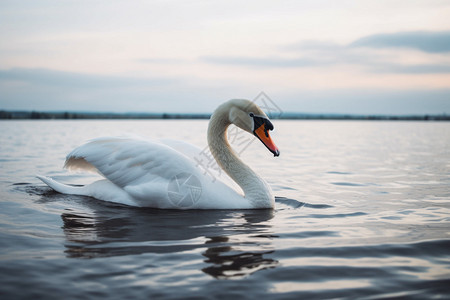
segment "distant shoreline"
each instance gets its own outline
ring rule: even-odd
[[[193,119],[209,119],[211,114],[190,114],[168,113],[112,113],[90,112],[66,112],[12,111],[0,110],[0,120],[88,120],[144,120],[159,119],[157,120],[180,119],[186,120]],[[443,114],[437,115],[425,114],[427,115],[363,115],[341,114],[318,114],[296,113],[284,113],[270,116],[273,119],[300,120],[377,120],[400,121],[450,121],[450,115]]]

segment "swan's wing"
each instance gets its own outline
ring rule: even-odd
[[[192,158],[199,155],[202,151],[202,149],[201,148],[189,143],[180,140],[168,139],[159,139],[158,141],[168,146],[181,153],[190,158]]]
[[[183,141],[170,139],[161,139],[157,140],[166,145],[170,147],[180,153],[186,156],[190,160],[194,162],[201,172],[206,176],[212,181],[219,181],[232,188],[239,193],[242,193],[242,190],[237,183],[230,178],[225,171],[221,169],[215,160],[212,156],[208,147],[207,146],[202,149],[191,144]]]
[[[133,138],[118,138],[111,137],[95,139],[73,150],[66,158],[65,168],[72,170],[80,169],[90,171],[97,171],[109,180],[118,186],[123,188],[156,182],[168,181],[174,176],[182,172],[196,173],[197,171],[194,163],[173,149],[163,144],[153,141],[142,140]]]

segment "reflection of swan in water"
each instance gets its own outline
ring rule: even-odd
[[[269,268],[274,268],[278,263],[277,261],[270,258],[266,258],[263,256],[274,252],[273,250],[256,252],[237,252],[230,246],[217,246],[213,247],[210,247],[202,254],[209,259],[204,261],[214,265],[201,269],[206,273],[218,279],[225,278],[236,278],[252,274],[257,271]],[[223,236],[218,237],[210,237],[208,243],[214,244],[218,243],[221,244],[229,241],[229,237]]]
[[[153,253],[178,254],[182,256],[184,251],[194,251],[198,248],[198,253],[206,257],[204,261],[208,266],[200,268],[203,272],[217,278],[234,278],[250,274],[262,269],[276,267],[278,262],[265,256],[273,251],[271,227],[267,222],[273,217],[273,210],[207,211],[165,211],[150,209],[140,209],[111,205],[105,205],[88,199],[86,203],[93,213],[82,213],[69,211],[61,215],[64,224],[63,229],[67,240],[65,254],[70,258],[88,258],[143,254]],[[238,234],[240,238],[233,238]]]
[[[203,170],[196,159],[190,155],[194,152],[198,155],[203,151],[184,142],[148,141],[139,139],[110,137],[95,139],[73,150],[67,157],[65,165],[68,169],[95,171],[103,175],[105,179],[80,187],[67,186],[47,177],[37,176],[45,183],[60,193],[90,196],[102,200],[135,206],[174,209],[241,209],[274,208],[274,198],[270,186],[238,158],[231,148],[227,140],[227,129],[231,123],[257,137],[277,157],[279,153],[268,132],[274,128],[267,116],[256,104],[247,100],[231,100],[219,106],[211,117],[208,128],[208,144],[212,155],[219,165],[242,189],[243,195],[220,181],[213,181],[208,177],[203,175]],[[191,195],[186,199],[185,194]]]

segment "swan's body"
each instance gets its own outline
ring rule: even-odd
[[[208,129],[208,142],[211,152],[218,164],[242,189],[244,195],[220,181],[205,174],[205,166],[199,165],[200,150],[183,142],[165,141],[151,141],[133,138],[113,137],[95,139],[75,149],[67,156],[65,167],[71,170],[79,169],[98,172],[106,178],[82,187],[69,186],[57,182],[47,177],[37,176],[44,182],[55,190],[62,193],[90,196],[98,199],[135,206],[171,209],[237,209],[270,208],[274,207],[274,197],[268,184],[239,159],[229,146],[226,135],[227,127],[232,123],[248,132],[253,132],[269,149],[277,157],[279,152],[267,133],[274,128],[265,114],[252,102],[245,100],[230,100],[217,108],[211,117]]]

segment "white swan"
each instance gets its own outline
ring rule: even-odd
[[[219,106],[211,116],[208,128],[208,143],[211,153],[219,165],[243,190],[245,197],[222,182],[205,176],[205,169],[192,157],[192,153],[199,155],[201,150],[185,143],[163,142],[120,137],[111,137],[95,139],[73,150],[66,158],[65,167],[71,170],[79,169],[98,172],[106,178],[81,187],[65,185],[45,176],[36,176],[59,193],[90,196],[102,200],[136,206],[169,209],[253,209],[274,207],[274,197],[268,184],[238,158],[231,148],[227,140],[227,128],[231,123],[259,138],[263,143],[276,157],[280,152],[273,142],[268,131],[273,130],[273,126],[264,112],[255,104],[247,100],[230,100]]]

